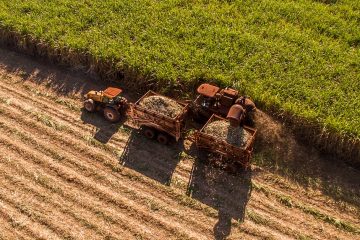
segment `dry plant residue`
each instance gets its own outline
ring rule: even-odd
[[[241,127],[235,127],[231,126],[229,122],[224,120],[220,120],[218,121],[214,121],[209,124],[204,128],[204,132],[210,135],[220,139],[224,140],[228,143],[239,147],[244,147],[251,136],[251,135],[248,131]]]
[[[176,102],[176,101],[166,97],[160,96],[155,96],[150,96],[145,98],[139,103],[140,105],[141,106],[169,117],[171,118],[175,118],[177,116],[182,112],[183,106],[182,106]]]

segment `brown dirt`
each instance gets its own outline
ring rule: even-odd
[[[144,138],[129,127],[130,123],[109,124],[98,114],[91,114],[81,111],[81,95],[91,89],[99,90],[106,86],[87,76],[41,63],[29,58],[4,50],[0,50],[0,221],[2,228],[0,239],[90,239],[220,239],[307,239],[359,239],[360,235],[336,227],[334,223],[325,219],[335,219],[360,229],[360,185],[360,175],[358,171],[337,162],[330,156],[322,156],[312,148],[299,144],[286,128],[260,111],[256,115],[258,135],[252,169],[248,172],[232,175],[206,164],[208,155],[197,151],[189,141],[167,146],[163,146]],[[133,102],[140,93],[126,96]],[[315,209],[318,216],[308,209]]]

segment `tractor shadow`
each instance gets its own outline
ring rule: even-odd
[[[93,137],[98,141],[104,144],[108,143],[113,135],[118,131],[119,127],[123,125],[126,119],[123,114],[121,117],[120,121],[116,123],[112,123],[104,119],[102,111],[98,112],[91,113],[86,111],[83,107],[81,110],[81,119],[83,123],[89,124],[95,127],[95,133]]]
[[[126,167],[134,170],[144,175],[165,185],[170,185],[172,176],[180,160],[179,155],[181,151],[181,142],[175,143],[171,142],[167,145],[159,144],[156,140],[152,140],[145,137],[140,130],[133,130],[131,133],[127,143],[119,160],[120,164]]]
[[[213,228],[214,234],[214,239],[219,240],[225,239],[231,233],[231,220],[233,219],[240,222],[244,221],[246,206],[250,198],[252,189],[251,180],[252,173],[250,167],[247,171],[239,169],[238,173],[230,173],[209,163],[209,159],[213,157],[212,155],[200,152],[195,160],[188,185],[187,191],[187,195],[217,210],[218,210],[218,221]]]

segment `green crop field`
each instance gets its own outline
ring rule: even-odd
[[[359,139],[360,133],[360,1],[352,0],[265,0],[259,1],[201,0],[122,0],[0,0],[0,28],[9,29],[47,43],[56,48],[66,47],[94,56],[100,60],[108,60],[115,63],[118,70],[131,69],[147,79],[155,79],[165,87],[181,84],[193,86],[202,81],[211,81],[226,86],[233,86],[251,96],[264,107],[271,107],[320,124],[330,131]]]

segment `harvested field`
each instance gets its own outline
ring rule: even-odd
[[[244,147],[251,136],[251,134],[249,133],[243,128],[239,126],[238,127],[234,127],[230,125],[230,122],[223,120],[220,120],[209,123],[204,129],[204,132],[219,139],[224,140],[228,143],[239,147]]]
[[[155,96],[150,96],[143,99],[142,100],[139,104],[140,106],[144,107],[149,110],[160,113],[160,114],[173,118],[177,117],[182,112],[183,108],[184,107],[176,102],[176,101],[166,97],[154,95]]]
[[[82,112],[80,99],[83,93],[91,89],[99,90],[105,87],[77,72],[70,72],[0,49],[0,222],[1,226],[0,239],[188,239],[359,239],[360,217],[360,172],[320,155],[316,150],[300,145],[280,125],[264,114],[257,115],[260,130],[252,170],[245,174],[232,175],[203,164],[202,157],[191,146],[190,142],[171,146],[162,146],[141,136],[123,124],[111,124],[105,121],[101,115]],[[139,96],[130,96],[129,100],[136,100]]]

